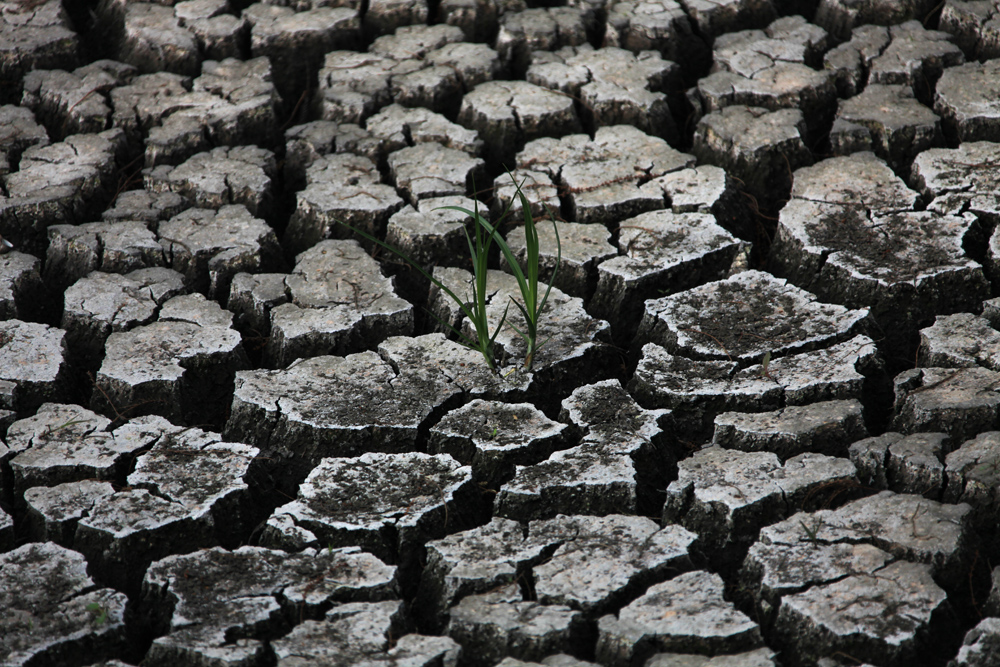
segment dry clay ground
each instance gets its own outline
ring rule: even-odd
[[[516,0],[189,0],[182,2],[0,0],[0,426],[0,662],[4,665],[124,665],[609,666],[1000,665],[1000,331],[1000,3],[952,0],[567,0],[565,4]],[[499,375],[456,341],[448,326],[469,330],[458,307],[415,270],[338,223],[344,221],[399,246],[456,293],[468,294],[467,218],[447,205],[515,214],[500,229],[524,262],[524,234],[511,177],[521,184],[539,220],[544,278],[553,282],[533,369],[523,368],[524,344],[509,325],[498,331]],[[507,264],[495,254],[489,271],[488,316],[495,327],[519,291]]]

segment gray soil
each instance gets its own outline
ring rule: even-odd
[[[0,0],[0,664],[4,667],[302,667],[309,665],[384,667],[986,667],[1000,659],[1000,434],[1000,4],[957,0],[342,0]],[[471,299],[470,217],[460,209],[476,210],[498,227],[514,255],[491,251],[484,311],[495,337],[497,372],[459,341],[474,328],[429,273],[462,299]],[[528,365],[514,264],[527,267],[526,212],[538,221],[540,280],[553,282],[539,325],[540,347]],[[368,238],[385,240],[420,264],[420,272]]]

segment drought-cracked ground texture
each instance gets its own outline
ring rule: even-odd
[[[1000,447],[1000,3],[990,0],[283,0],[0,0],[0,665],[523,667],[1000,666]],[[459,295],[469,294],[468,218],[450,206],[513,213],[499,228],[523,262],[525,237],[516,180],[539,222],[543,279],[554,281],[530,371],[511,302],[520,292],[505,260],[491,257],[487,310],[501,359],[499,375],[455,340],[463,312],[414,269],[339,223],[344,222],[399,247]]]

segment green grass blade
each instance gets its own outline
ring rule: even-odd
[[[546,211],[552,221],[557,244],[557,255],[556,264],[544,295],[539,306],[539,313],[545,306],[552,287],[556,281],[559,269],[561,265],[561,242],[555,217],[547,205],[545,205]]]
[[[537,232],[528,202],[522,191],[518,188],[518,196],[521,202],[524,222],[526,253],[526,261],[528,292],[525,296],[531,301],[525,304],[531,312],[535,312],[537,305],[539,262],[539,241]]]
[[[512,323],[509,324],[525,341],[530,348],[532,332],[535,331],[527,317],[527,312],[524,306],[516,301],[511,297],[510,301],[520,310],[527,323],[526,330],[527,328],[527,333],[523,332]]]
[[[506,321],[509,308],[509,303],[508,303],[503,314],[500,322],[496,328],[490,340],[491,345],[495,342],[496,338],[500,331],[503,325]],[[511,324],[510,326],[516,330],[518,329]]]

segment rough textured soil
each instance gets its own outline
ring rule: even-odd
[[[926,0],[342,0],[0,0],[0,666],[16,666],[673,667],[989,667],[1000,661],[1000,449],[1000,3]],[[539,226],[541,279],[553,283],[529,370],[511,263],[493,251],[486,311],[497,332],[498,374],[455,339],[471,325],[443,290],[353,229],[387,240],[462,298],[472,293],[464,208],[491,217],[522,264],[528,260],[517,181]]]

